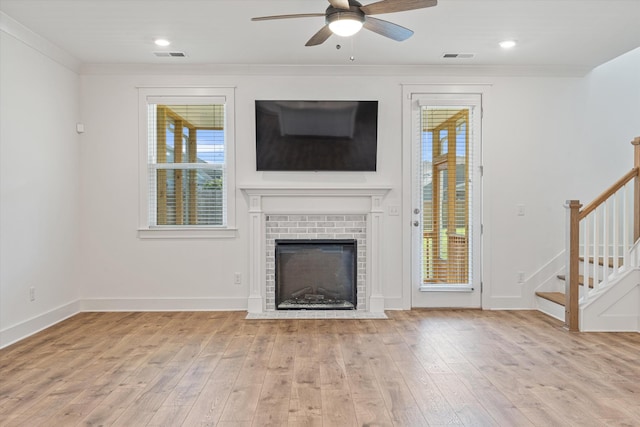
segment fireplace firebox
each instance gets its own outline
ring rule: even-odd
[[[357,299],[356,293],[357,271],[357,241],[349,239],[309,240],[284,240],[276,239],[275,244],[275,290],[276,310],[351,310],[356,309]]]

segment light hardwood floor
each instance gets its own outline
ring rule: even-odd
[[[388,312],[389,320],[244,320],[245,312],[102,313],[81,313],[36,335],[0,351],[0,426],[73,426],[77,425],[130,426],[425,426],[429,425],[502,426],[640,426],[640,333],[569,333],[556,321],[534,311],[414,310]]]

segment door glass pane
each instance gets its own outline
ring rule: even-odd
[[[469,200],[469,112],[469,108],[423,107],[421,156],[423,211],[423,258],[423,283],[459,284],[463,285],[471,282],[468,274],[469,246],[468,236]]]

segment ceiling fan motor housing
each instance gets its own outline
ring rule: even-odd
[[[350,1],[350,6],[349,10],[336,8],[330,5],[326,10],[326,16],[325,20],[327,24],[329,24],[338,20],[348,19],[361,22],[365,22],[365,14],[360,10],[361,4],[355,1]]]

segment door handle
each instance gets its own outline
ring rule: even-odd
[[[420,225],[419,220],[418,222],[417,220],[413,222],[413,226],[416,227],[418,227]]]

